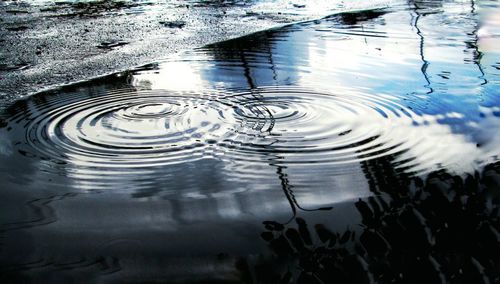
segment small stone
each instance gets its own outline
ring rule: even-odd
[[[184,21],[160,21],[159,23],[165,26],[165,27],[172,28],[183,28],[186,24],[186,22]]]
[[[15,32],[19,31],[23,31],[28,29],[30,27],[26,26],[15,26],[13,27],[7,27],[6,29],[10,31],[15,31]]]
[[[96,48],[105,49],[111,49],[128,44],[129,44],[129,42],[117,40],[118,41],[109,41],[103,42]]]

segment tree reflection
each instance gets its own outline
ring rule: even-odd
[[[273,221],[264,221],[265,230],[261,235],[275,255],[271,261],[258,263],[252,271],[260,283],[290,283],[368,283],[373,281],[383,283],[422,283],[426,282],[457,283],[485,283],[499,281],[498,269],[500,262],[500,229],[499,214],[500,162],[486,167],[481,174],[469,175],[464,178],[441,171],[433,172],[424,180],[417,178],[399,179],[399,183],[385,182],[388,176],[366,172],[372,183],[379,185],[373,188],[377,195],[364,200],[357,201],[355,205],[362,218],[360,235],[356,235],[356,230],[334,231],[322,224],[308,225],[304,219],[297,217],[294,223],[284,225]],[[366,162],[365,168],[381,167],[375,163]]]

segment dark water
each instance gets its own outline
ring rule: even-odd
[[[3,108],[0,123],[0,178],[1,184],[0,267],[7,280],[17,281],[146,282],[293,282],[306,283],[423,282],[492,283],[500,281],[500,229],[498,200],[500,187],[499,140],[500,113],[499,84],[500,67],[498,9],[497,2],[410,1],[382,9],[339,14],[322,20],[293,25],[201,48],[155,64],[33,96]]]

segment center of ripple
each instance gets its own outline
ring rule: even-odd
[[[132,107],[126,111],[131,114],[131,117],[147,117],[145,118],[151,117],[153,118],[158,117],[162,117],[169,114],[174,113],[176,109],[180,107],[180,105],[176,103],[145,103],[147,104],[142,104]]]
[[[254,98],[255,101],[248,102],[236,107],[235,111],[237,115],[251,120],[272,120],[297,119],[298,116],[303,115],[299,113],[300,110],[296,108],[293,102],[281,100],[270,100],[267,98]]]

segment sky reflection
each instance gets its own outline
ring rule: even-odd
[[[170,86],[174,91],[179,84],[193,91],[202,93],[211,88],[241,89],[275,85],[291,85],[323,90],[333,95],[366,94],[367,98],[384,98],[397,119],[391,119],[366,111],[358,114],[358,127],[368,127],[364,131],[369,131],[371,125],[389,125],[385,128],[393,144],[412,143],[398,161],[412,161],[398,166],[409,172],[425,172],[443,168],[459,173],[475,171],[479,165],[494,161],[498,155],[493,149],[498,148],[494,139],[484,139],[491,136],[491,129],[483,125],[494,125],[497,118],[485,102],[493,106],[498,105],[493,84],[484,84],[498,76],[497,70],[483,67],[498,59],[498,54],[482,47],[478,31],[495,29],[495,23],[491,16],[484,27],[479,26],[477,8],[469,3],[443,3],[439,14],[428,14],[427,2],[416,2],[411,10],[399,8],[334,17],[313,25],[299,25],[207,47],[187,55],[182,61],[172,59],[160,64],[158,70],[142,71],[133,75],[134,81],[151,81],[151,88],[165,89],[163,82],[171,79],[173,70],[191,70],[190,74],[181,71],[174,76],[176,83]],[[401,25],[404,21],[412,25]]]
[[[500,139],[497,134],[500,124],[498,86],[500,54],[495,51],[497,23],[495,17],[480,23],[479,8],[464,2],[411,2],[391,8],[340,14],[320,21],[298,24],[212,45],[130,71],[36,95],[12,104],[0,118],[0,178],[5,188],[0,192],[3,208],[1,234],[8,235],[9,252],[0,257],[0,263],[17,263],[21,267],[40,260],[42,267],[56,267],[60,263],[69,263],[75,254],[91,260],[97,255],[107,255],[109,264],[119,258],[127,273],[164,270],[153,265],[136,269],[134,248],[140,257],[151,255],[170,265],[183,259],[198,272],[213,264],[211,257],[229,251],[234,255],[254,255],[265,250],[258,240],[263,219],[290,225],[296,216],[307,216],[312,224],[325,224],[343,228],[353,224],[360,231],[360,214],[350,202],[369,197],[383,204],[386,193],[395,196],[413,193],[396,191],[416,189],[407,179],[437,170],[460,174],[471,173],[499,160]],[[226,265],[211,271],[233,271]]]

